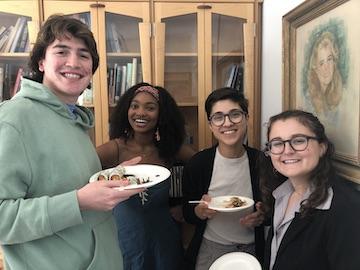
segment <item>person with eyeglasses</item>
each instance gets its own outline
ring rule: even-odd
[[[208,270],[216,259],[227,253],[239,251],[246,252],[256,256],[261,263],[263,256],[264,240],[263,213],[261,209],[259,181],[257,164],[258,156],[262,154],[259,150],[249,147],[245,144],[248,121],[248,101],[240,92],[231,88],[220,88],[212,92],[208,97],[205,103],[205,109],[207,114],[209,127],[218,143],[214,146],[195,154],[185,167],[183,175],[184,217],[187,222],[195,225],[195,233],[185,255],[185,269]],[[224,195],[234,195],[250,197],[256,202],[254,208],[245,213],[241,212],[225,213],[215,211],[208,208],[208,203],[212,198]],[[192,200],[202,200],[199,204],[188,203]]]
[[[265,249],[264,270],[283,270],[296,269],[319,270],[360,270],[360,259],[358,247],[360,240],[360,218],[358,214],[360,207],[360,192],[350,185],[350,181],[344,180],[339,177],[332,163],[334,147],[325,133],[324,127],[317,117],[308,112],[297,110],[288,110],[270,118],[268,125],[267,140],[265,151],[268,157],[261,160],[261,187],[264,197],[264,210],[271,219],[271,224]]]

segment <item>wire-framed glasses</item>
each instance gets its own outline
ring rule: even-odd
[[[225,114],[221,112],[214,113],[214,114],[209,117],[209,121],[210,121],[212,125],[219,127],[223,125],[225,122],[225,118],[228,117],[231,123],[236,124],[240,123],[246,115],[246,113],[239,109],[234,109],[229,112],[230,113]]]
[[[266,149],[275,155],[279,155],[283,153],[285,149],[285,144],[288,142],[291,147],[294,151],[303,151],[307,148],[309,140],[311,139],[319,141],[320,140],[316,137],[304,135],[297,135],[292,138],[287,140],[275,139],[272,140],[267,143],[266,144]]]

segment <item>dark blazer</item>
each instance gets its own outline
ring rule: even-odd
[[[196,205],[186,203],[190,200],[200,200],[203,194],[207,194],[210,183],[213,170],[213,166],[216,150],[216,146],[202,151],[193,156],[184,169],[183,176],[183,194],[184,198],[183,211],[186,222],[196,225],[195,229],[195,233],[185,254],[185,269],[189,270],[195,268],[197,256],[203,237],[207,221],[199,219],[195,214],[194,209]],[[255,203],[260,200],[259,180],[257,164],[258,158],[262,152],[250,147],[245,146],[249,160],[252,190]],[[262,225],[255,228],[255,234],[256,254],[259,261],[262,262],[264,249],[264,229]]]
[[[297,213],[287,230],[281,243],[278,251],[273,270],[360,270],[360,192],[345,184],[344,180],[336,180],[332,187],[334,194],[330,209],[328,210],[322,210],[316,209],[314,214],[308,217],[303,218]],[[273,230],[272,226],[266,243],[265,254],[265,261],[264,270],[269,269],[271,245],[271,241],[273,236]]]

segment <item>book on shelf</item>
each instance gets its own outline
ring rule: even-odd
[[[225,87],[232,87],[232,83],[233,83],[236,72],[236,70],[237,66],[234,64],[232,65],[231,65],[228,77],[225,84]]]
[[[110,68],[109,69],[108,87],[108,99],[109,105],[113,105],[114,103],[115,86],[114,77],[114,68],[112,67]]]
[[[121,89],[120,96],[122,96],[126,91],[126,81],[127,67],[128,66],[125,65],[121,66],[122,74]]]
[[[0,29],[0,39],[2,35],[6,30],[7,28],[5,26],[1,26]]]
[[[110,22],[107,24],[106,31],[106,43],[107,51],[110,52],[124,52],[128,51],[128,50],[125,39],[121,33],[120,34],[117,26],[114,22]]]
[[[5,48],[8,40],[13,28],[15,27],[11,25],[12,26],[9,26],[1,36],[0,39],[0,52],[5,52]]]
[[[135,85],[137,82],[137,59],[135,56],[132,60],[132,67],[131,82],[131,86]]]
[[[86,12],[84,13],[80,13],[79,16],[81,21],[89,27],[90,30],[91,28],[91,21],[90,12]]]
[[[120,51],[123,52],[127,52],[128,50],[128,49],[125,38],[124,37],[121,33],[117,32],[118,34],[118,38],[120,46]]]
[[[112,51],[115,52],[121,52],[120,44],[118,35],[115,23],[110,23],[109,28],[110,26],[110,30],[112,33]]]
[[[20,67],[17,72],[16,78],[13,88],[11,90],[10,94],[10,98],[12,98],[20,89],[20,85],[23,74],[23,72],[24,72],[22,67]]]
[[[132,71],[133,67],[132,66],[132,62],[128,62],[130,63],[127,63],[127,67],[126,82],[126,89],[130,88],[132,85]]]
[[[6,100],[10,98],[9,87],[10,89],[10,64],[6,63],[3,67],[3,100]]]
[[[109,105],[115,105],[120,98],[121,90],[122,71],[121,68],[120,64],[116,63],[115,63],[113,67],[110,71],[110,75],[108,76],[112,76],[109,81]]]
[[[244,73],[243,67],[243,63],[239,65],[238,66],[236,77],[235,83],[233,88],[241,92],[242,93],[244,93],[243,85],[244,83],[244,76],[243,71]]]
[[[119,101],[121,94],[122,75],[122,67],[119,65],[116,66],[116,71],[115,88],[114,103],[117,103]]]
[[[6,44],[4,48],[4,52],[6,53],[11,51],[10,50],[12,46],[14,40],[20,26],[22,20],[21,18],[23,17],[18,17],[18,18],[14,27],[13,27],[11,32],[7,40]]]
[[[137,66],[137,71],[138,69],[137,76],[137,83],[138,83],[143,81],[142,71],[142,67],[141,63],[138,63]]]
[[[3,100],[3,93],[4,77],[4,69],[1,65],[0,67],[0,102],[4,101]]]
[[[30,52],[31,48],[30,45],[30,39],[28,38],[25,45],[24,52]]]
[[[24,52],[26,51],[26,47],[28,39],[28,31],[27,22],[24,27],[16,47],[15,52]]]
[[[22,34],[23,34],[24,27],[28,28],[27,27],[27,19],[24,17],[19,17],[20,21],[15,33],[14,38],[11,45],[9,52],[13,53],[14,52],[15,52],[17,47],[19,46],[19,42]]]
[[[91,28],[91,24],[90,13],[88,12],[84,12],[86,13],[78,13],[69,15],[69,17],[79,20],[83,23],[87,25],[90,29]]]
[[[243,64],[233,64],[230,68],[228,74],[228,76],[225,83],[225,87],[230,87],[235,89],[241,92],[243,92]]]

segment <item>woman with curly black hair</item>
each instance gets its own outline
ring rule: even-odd
[[[113,167],[124,161],[137,156],[142,156],[141,163],[155,164],[170,168],[176,161],[187,161],[195,152],[189,147],[184,145],[185,134],[184,119],[175,101],[166,89],[146,83],[139,83],[126,91],[119,101],[110,119],[110,142],[96,148],[104,169]],[[114,208],[114,214],[117,222],[119,243],[124,256],[124,269],[139,270],[155,269],[160,270],[174,269],[181,266],[182,254],[182,248],[180,231],[170,214],[169,203],[169,193],[170,181],[165,181],[148,189],[146,196],[142,199],[138,196],[131,197],[127,203],[119,204]]]
[[[325,133],[324,125],[311,113],[299,110],[290,110],[271,117],[268,126],[266,153],[271,158],[262,162],[261,185],[264,196],[265,209],[272,219],[271,226],[265,252],[264,270],[286,270],[290,269],[325,270],[351,270],[360,269],[360,258],[358,254],[358,244],[360,240],[360,218],[355,214],[360,208],[360,193],[346,184],[345,180],[339,179],[332,163],[334,148]]]

